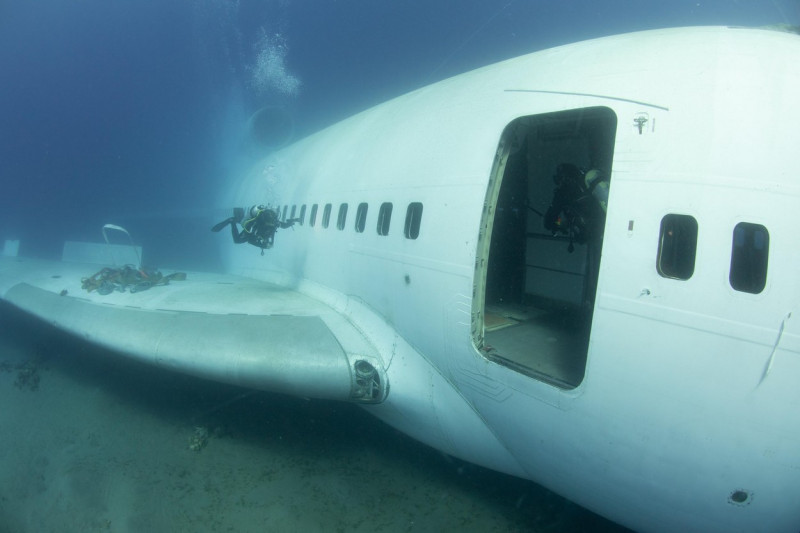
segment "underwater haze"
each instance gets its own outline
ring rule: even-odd
[[[626,32],[678,26],[800,26],[800,0],[33,0],[0,2],[0,242],[18,239],[20,256],[59,259],[65,241],[101,241],[104,223],[123,225],[144,251],[143,263],[157,269],[220,270],[220,236],[208,230],[231,212],[219,199],[253,163],[273,150],[386,100],[431,83],[508,58],[572,42]],[[626,531],[537,485],[447,458],[384,425],[354,406],[257,393],[146,368],[72,339],[1,304],[0,313],[0,531],[451,531]]]
[[[218,213],[215,198],[252,160],[266,153],[247,133],[248,117],[265,107],[282,110],[292,123],[291,135],[295,139],[409,90],[506,58],[580,40],[636,30],[685,25],[796,25],[800,17],[798,0],[688,0],[530,1],[441,0],[400,2],[385,0],[38,0],[34,2],[3,2],[0,6],[0,170],[0,238],[21,240],[21,254],[58,258],[65,240],[99,240],[103,223],[123,224],[144,248],[145,262],[154,267],[215,267],[217,247],[207,225]]]

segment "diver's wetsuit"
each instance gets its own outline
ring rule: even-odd
[[[279,227],[283,229],[291,227],[298,219],[292,219],[284,222],[278,221],[277,211],[260,206],[250,209],[251,217],[243,221],[243,210],[234,210],[235,215],[215,225],[212,229],[216,233],[230,223],[234,243],[248,243],[258,247],[262,250],[271,248],[274,242],[274,234]],[[237,222],[243,226],[240,232],[237,227]]]

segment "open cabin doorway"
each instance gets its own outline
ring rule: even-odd
[[[478,248],[473,311],[473,342],[483,355],[493,361],[561,388],[576,388],[584,377],[602,246],[617,120],[612,110],[603,106],[521,117],[507,125],[500,142],[487,194]]]

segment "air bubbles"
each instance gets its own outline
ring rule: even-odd
[[[289,72],[286,66],[286,56],[289,49],[283,36],[279,33],[270,35],[265,33],[256,45],[256,59],[252,72],[251,84],[259,93],[276,93],[286,96],[296,96],[302,83],[299,78]]]

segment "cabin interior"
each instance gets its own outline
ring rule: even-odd
[[[501,141],[499,163],[487,197],[496,204],[485,216],[493,216],[486,268],[483,273],[483,313],[474,315],[484,322],[473,328],[475,345],[488,359],[564,389],[576,388],[584,377],[601,253],[617,121],[614,112],[603,106],[521,117],[508,124]]]

